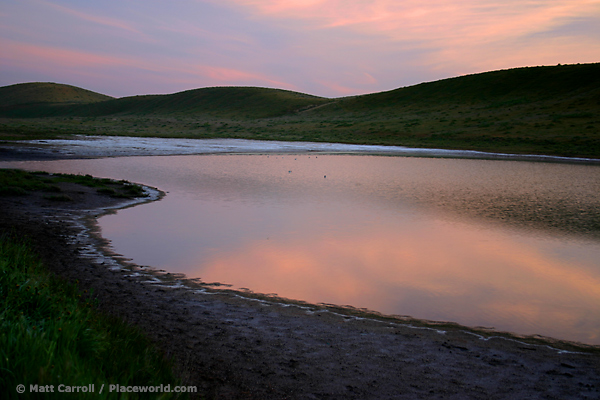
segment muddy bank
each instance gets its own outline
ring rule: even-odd
[[[149,272],[147,268],[121,264],[96,250],[103,241],[88,234],[101,207],[119,206],[119,201],[76,186],[64,186],[63,191],[75,201],[58,204],[38,196],[0,197],[0,231],[14,231],[30,237],[47,266],[58,275],[78,284],[81,290],[91,291],[103,310],[139,326],[166,354],[175,358],[180,376],[189,384],[199,386],[210,398],[229,399],[360,399],[471,398],[475,399],[532,398],[600,398],[600,354],[558,350],[552,346],[527,344],[521,341],[493,336],[485,338],[456,327],[423,327],[391,321],[381,321],[337,313],[325,308],[284,304],[262,299],[248,299],[233,293],[211,291],[191,282],[187,287],[173,276]]]

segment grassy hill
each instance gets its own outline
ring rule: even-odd
[[[74,109],[74,113],[100,115],[125,114],[190,115],[201,114],[245,118],[264,118],[280,116],[330,101],[324,98],[285,90],[250,87],[212,87],[186,91],[168,95],[157,95],[128,97],[87,107],[90,111],[86,113],[83,109]]]
[[[52,83],[23,83],[2,87],[0,87],[0,107],[5,108],[15,106],[47,104],[70,104],[91,103],[100,102],[112,99],[112,97],[93,92],[88,90],[69,85]]]
[[[431,82],[385,92],[340,99],[335,103],[307,112],[320,115],[316,118],[329,122],[325,126],[344,133],[344,139],[350,141],[413,146],[545,154],[600,157],[600,63],[592,64],[523,68],[489,72]]]
[[[509,107],[534,101],[553,100],[562,101],[579,97],[589,99],[600,100],[600,63],[596,64],[572,65],[549,67],[530,67],[496,71],[470,75],[421,84],[389,91],[350,98],[343,101],[344,108],[353,111],[362,111],[377,108],[387,109],[401,107],[423,108],[435,105],[452,105],[457,104],[493,107]]]
[[[95,117],[113,115],[187,115],[198,114],[247,118],[263,118],[280,116],[331,101],[324,98],[285,90],[250,87],[215,87],[198,89],[165,95],[150,95],[136,96],[113,99],[106,96],[102,100],[73,102],[61,101],[53,102],[49,100],[61,98],[61,93],[54,93],[44,84],[31,83],[31,88],[38,88],[37,92],[44,92],[44,98],[48,100],[45,107],[39,107],[38,104],[18,108],[0,109],[0,115],[22,118],[64,116]],[[58,85],[54,90],[64,90],[63,85]],[[14,101],[19,101],[17,96],[12,96]],[[19,104],[27,104],[23,99]],[[90,96],[90,100],[96,100]]]
[[[32,104],[11,95],[12,105],[5,106],[4,91],[11,87],[0,88],[0,118],[0,137],[15,138],[71,133],[200,138],[230,137],[269,140],[296,140],[395,145],[589,157],[600,158],[600,63],[521,68],[476,74],[431,82],[384,92],[352,97],[329,99],[284,90],[246,87],[222,87],[198,89],[167,95],[139,96],[83,102],[66,101]],[[62,97],[47,94],[47,99]]]

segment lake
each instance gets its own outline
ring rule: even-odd
[[[480,326],[527,335],[540,335],[598,345],[600,337],[600,166],[515,161],[309,154],[151,156],[13,163],[3,162],[0,166],[83,174],[127,180],[154,186],[168,193],[162,200],[126,209],[99,219],[102,235],[111,241],[114,251],[140,264],[242,289],[315,303],[330,303],[437,321],[451,321],[470,326]]]

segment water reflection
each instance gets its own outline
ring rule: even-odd
[[[206,282],[221,282],[263,293],[273,293],[290,298],[363,307],[390,314],[410,315],[419,318],[453,321],[472,326],[485,326],[527,334],[539,334],[600,345],[600,216],[600,170],[593,166],[496,161],[336,156],[269,156],[207,156],[130,158],[37,163],[34,169],[87,173],[146,183],[170,192],[162,201],[128,209],[100,219],[103,235],[112,240],[115,250],[141,264],[199,277]]]
[[[209,257],[200,273],[209,281],[219,278],[238,286],[245,286],[264,293],[276,292],[287,297],[332,303],[358,305],[388,313],[402,313],[431,319],[458,321],[470,325],[494,326],[521,332],[551,332],[559,337],[563,326],[577,326],[590,332],[587,339],[595,341],[598,330],[597,319],[590,318],[589,311],[598,316],[600,300],[600,280],[583,269],[565,270],[560,263],[536,249],[500,235],[486,233],[486,240],[481,240],[482,231],[465,227],[447,226],[440,222],[423,227],[407,224],[401,232],[388,224],[373,232],[359,232],[343,235],[305,235],[302,240],[254,241],[224,255]]]

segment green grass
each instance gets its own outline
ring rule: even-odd
[[[60,187],[55,184],[62,182],[68,182],[78,184],[96,189],[98,193],[107,195],[118,198],[133,198],[146,196],[142,187],[123,180],[119,181],[115,181],[105,178],[96,178],[90,175],[54,174],[49,174],[45,172],[30,172],[14,169],[0,169],[0,196],[26,195],[35,191],[40,191],[56,193],[61,191]],[[49,200],[62,201],[69,201],[73,200],[69,196],[60,194],[44,196]]]
[[[54,116],[97,117],[115,115],[135,115],[166,114],[189,115],[198,113],[223,117],[246,118],[263,118],[281,116],[330,102],[330,99],[285,90],[250,87],[212,87],[186,91],[167,95],[147,95],[78,103],[70,103],[65,101],[55,102],[48,100],[54,98],[51,93],[41,94],[38,102],[28,102],[19,99],[17,94],[12,94],[10,102],[2,108],[0,101],[0,115],[19,117],[50,117]],[[3,91],[10,87],[0,88],[0,100]]]
[[[31,173],[20,170],[10,169],[0,169],[0,195],[25,195],[32,191],[56,191],[57,187],[49,184],[49,182],[41,178],[40,175],[35,175]]]
[[[426,147],[600,158],[600,63],[509,69],[453,78],[367,95],[329,99],[284,90],[242,87],[203,88],[168,95],[138,96],[84,104],[40,104],[0,106],[0,137],[9,140],[51,138],[67,134],[110,135],[186,138],[235,138],[271,140],[329,142]]]
[[[0,107],[11,107],[28,104],[30,105],[37,104],[50,103],[54,104],[61,103],[75,104],[80,103],[90,103],[104,101],[112,99],[111,97],[73,86],[53,83],[43,83],[25,83],[0,87]]]
[[[16,169],[0,169],[0,195],[24,195],[34,191],[59,192],[62,190],[52,183],[58,182],[64,179],[68,179],[75,180],[80,178],[77,176],[70,176],[66,175],[62,176],[56,175],[53,180],[47,172],[38,172],[34,173]]]
[[[108,393],[108,384],[155,386],[168,384],[172,387],[181,385],[172,374],[171,365],[140,332],[116,319],[97,312],[93,302],[81,296],[76,286],[66,283],[47,271],[25,241],[0,235],[0,390],[4,399],[71,398],[119,398],[115,393]],[[57,393],[60,384],[75,386],[95,384],[95,394],[71,394]],[[54,385],[55,393],[30,393],[30,385]],[[131,395],[125,398],[161,398],[155,394],[149,395]],[[26,385],[26,393],[19,395],[15,390],[18,384]],[[102,384],[106,385],[101,396],[99,392]],[[165,394],[164,398],[176,397]]]

